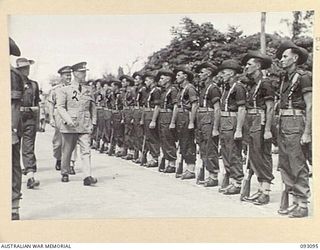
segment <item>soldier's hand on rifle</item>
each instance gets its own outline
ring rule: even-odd
[[[309,133],[303,133],[302,137],[301,138],[300,142],[303,146],[303,144],[307,144],[311,142],[311,134]]]
[[[154,129],[156,127],[156,123],[153,121],[151,121],[149,125],[150,130],[151,129]]]
[[[134,119],[131,119],[130,123],[133,124],[134,123]]]
[[[216,137],[219,136],[219,131],[214,129],[212,131],[212,137]]]
[[[189,131],[190,130],[194,129],[194,123],[189,123],[188,126]]]
[[[124,119],[121,119],[121,124],[124,124]]]
[[[236,130],[234,136],[234,140],[241,140],[242,138],[242,131]]]
[[[175,123],[170,123],[169,128],[170,129],[175,129],[176,127]]]
[[[264,134],[264,140],[267,141],[272,139],[272,135],[271,131],[265,131]]]
[[[140,125],[144,125],[144,121],[142,120],[140,120]]]

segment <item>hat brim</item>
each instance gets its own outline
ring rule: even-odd
[[[157,82],[161,79],[160,78],[162,75],[171,77],[172,81],[173,80],[175,76],[173,72],[171,73],[172,72],[159,71],[156,76],[155,79]]]
[[[34,64],[36,62],[33,60],[28,60],[28,62],[23,63],[25,64],[17,65],[16,68],[21,68],[28,67]]]
[[[196,73],[200,73],[200,70],[204,68],[210,69],[209,70],[213,73],[211,74],[216,75],[218,72],[218,67],[213,66],[215,65],[210,65],[206,63],[201,63],[200,65],[196,66],[195,71]]]
[[[225,69],[231,69],[237,71],[235,72],[239,74],[242,73],[242,69],[241,67],[237,67],[221,65],[220,67],[219,65],[218,71],[221,71]]]
[[[194,76],[192,72],[183,68],[176,68],[174,71],[175,76],[179,71],[180,73],[180,71],[185,73],[186,74],[187,74],[189,82],[190,80],[191,82],[194,78]]]
[[[243,57],[243,58],[241,62],[241,63],[244,67],[251,58],[255,58],[260,59],[262,63],[261,65],[261,69],[267,69],[271,67],[272,63],[272,59],[267,57],[262,56],[264,55],[258,56],[260,55],[254,55],[249,53],[247,54]]]
[[[296,49],[297,52],[299,57],[297,61],[297,64],[300,65],[306,62],[308,58],[309,55],[307,50],[294,44],[288,44],[284,43],[283,45],[282,43],[276,52],[276,56],[279,60],[282,58],[282,54],[288,49]]]

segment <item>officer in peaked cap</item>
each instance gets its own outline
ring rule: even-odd
[[[219,74],[224,83],[223,92],[221,99],[221,117],[220,136],[221,152],[226,173],[222,182],[219,192],[229,195],[238,194],[240,193],[242,181],[244,176],[242,166],[242,157],[241,153],[242,149],[242,132],[246,111],[245,107],[246,101],[246,87],[238,79],[238,73],[240,73],[242,69],[238,61],[231,59],[229,59],[222,62],[222,63],[219,67]]]
[[[79,144],[83,170],[84,175],[83,184],[87,186],[97,183],[97,179],[92,176],[91,160],[90,141],[90,134],[93,128],[96,124],[96,110],[94,97],[92,88],[86,85],[86,71],[88,70],[86,67],[86,62],[82,62],[71,66],[74,78],[70,85],[60,88],[57,94],[57,110],[62,120],[59,128],[63,138],[62,153],[62,167],[61,165],[62,182],[68,182],[69,180],[70,165],[71,155],[76,145]]]
[[[219,161],[218,150],[219,137],[220,111],[220,104],[221,92],[219,87],[213,79],[213,76],[217,74],[218,68],[214,65],[208,62],[204,62],[197,66],[195,70],[199,75],[200,81],[204,82],[204,86],[201,86],[199,100],[199,105],[196,118],[196,138],[200,151],[200,155],[203,165],[197,179],[197,184],[204,184],[205,187],[209,187],[218,186]],[[208,178],[203,183],[204,171],[206,168],[209,174]]]
[[[273,119],[274,107],[274,97],[275,95],[271,80],[267,77],[264,76],[262,70],[268,69],[271,66],[272,62],[271,58],[259,51],[250,51],[242,58],[242,63],[245,67],[244,72],[249,79],[247,83],[247,89],[248,89],[246,106],[247,110],[246,121],[247,122],[248,134],[249,155],[250,167],[257,177],[259,184],[258,191],[249,197],[244,197],[244,200],[252,202],[257,205],[264,205],[268,203],[270,199],[269,195],[271,182],[274,178],[272,171],[272,159],[271,148],[272,140],[271,127]]]
[[[16,68],[22,73],[25,84],[24,87],[23,100],[21,109],[22,115],[23,132],[22,141],[22,157],[24,168],[23,172],[27,175],[27,188],[32,189],[35,187],[39,186],[40,182],[34,178],[34,173],[37,172],[37,165],[35,153],[35,145],[36,133],[38,129],[39,125],[39,117],[40,113],[39,104],[40,100],[39,93],[39,86],[37,82],[29,79],[30,67],[35,61],[24,58],[18,58],[16,61]]]
[[[10,64],[11,90],[11,122],[12,144],[12,194],[11,192],[12,200],[12,205],[11,203],[12,211],[12,220],[20,220],[19,207],[21,196],[21,186],[22,178],[20,160],[20,144],[22,132],[21,114],[20,109],[22,102],[22,98],[24,90],[24,85],[23,78],[20,72],[12,66]],[[13,40],[9,38],[10,51],[10,55],[16,56],[20,56],[20,49]]]
[[[291,217],[304,217],[308,216],[308,198],[310,197],[309,172],[306,162],[306,149],[311,143],[312,111],[312,77],[311,73],[297,68],[297,66],[306,62],[308,58],[308,52],[303,48],[296,45],[291,41],[284,41],[277,50],[276,55],[280,62],[280,66],[286,71],[285,75],[281,77],[280,94],[280,105],[279,138],[278,142],[279,146],[279,167],[285,188],[282,196],[288,196],[288,193],[293,194],[292,205],[288,207],[288,205],[281,202],[278,213],[282,215],[287,214]]]
[[[48,97],[49,108],[49,112],[50,124],[55,128],[55,132],[52,140],[53,148],[53,155],[56,160],[55,169],[58,171],[62,170],[61,169],[62,144],[62,136],[59,130],[61,120],[59,116],[58,114],[57,116],[57,109],[56,105],[57,101],[56,99],[57,91],[61,88],[70,84],[72,77],[71,75],[72,71],[71,66],[63,66],[56,72],[60,75],[60,79],[59,84],[55,85],[50,91]],[[76,148],[73,153],[71,158],[71,162],[74,163],[77,149],[76,151]],[[73,165],[70,168],[70,174],[75,174]]]

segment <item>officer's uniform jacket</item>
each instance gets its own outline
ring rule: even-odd
[[[57,91],[57,109],[62,121],[60,128],[60,133],[91,133],[94,124],[96,124],[96,108],[95,104],[94,95],[91,87],[85,85],[81,86],[82,89],[80,93],[79,87],[79,83],[73,81],[70,85],[63,87]],[[71,123],[72,120],[75,124],[75,127],[68,126],[67,123]]]

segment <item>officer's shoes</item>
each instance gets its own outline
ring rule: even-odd
[[[300,218],[307,217],[308,215],[308,208],[306,207],[297,206],[292,212],[289,216],[289,218]]]
[[[61,181],[64,182],[69,182],[69,178],[68,175],[64,174],[65,175],[62,175]]]
[[[213,187],[218,186],[218,179],[215,179],[209,178],[203,183],[204,187]]]
[[[116,157],[121,157],[122,156],[122,152],[121,151],[117,151],[115,154]]]
[[[171,166],[167,166],[164,170],[163,172],[166,173],[175,173],[176,169],[175,167]]]
[[[236,186],[233,184],[232,184],[222,193],[225,195],[231,195],[240,194],[241,188],[241,186]]]
[[[138,164],[142,163],[141,162],[141,159],[139,158],[135,159],[133,159],[132,162]]]
[[[61,160],[57,160],[56,163],[55,168],[58,172],[59,171],[61,170]]]
[[[182,173],[176,173],[175,176],[175,178],[181,178],[182,177]]]
[[[181,179],[182,180],[189,179],[193,179],[197,176],[194,175],[196,174],[191,172],[187,170],[182,174]]]
[[[265,205],[269,203],[270,201],[270,196],[266,194],[262,193],[261,193],[259,197],[255,200],[254,201],[253,203],[256,205]]]
[[[90,186],[97,183],[97,179],[91,176],[87,176],[89,177],[86,177],[83,181],[84,186]]]
[[[70,166],[69,174],[71,175],[75,175],[76,173],[73,166]]]
[[[39,181],[34,179],[34,177],[32,177],[28,179],[27,184],[27,188],[30,189],[34,189],[32,188],[37,187],[41,184],[40,183]]]
[[[19,213],[14,212],[13,211],[11,220],[20,220],[20,218]]]

